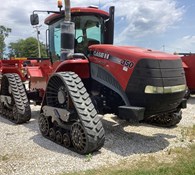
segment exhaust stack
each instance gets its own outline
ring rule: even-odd
[[[71,17],[70,6],[70,0],[64,0],[65,4],[65,21],[71,21]]]
[[[71,23],[71,15],[70,0],[64,0],[65,6],[65,19],[61,24],[61,59],[62,61],[68,58],[68,54],[69,55],[74,53],[74,49],[75,33],[75,25],[72,21]]]

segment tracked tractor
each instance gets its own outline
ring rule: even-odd
[[[29,115],[25,115],[25,111],[29,111],[29,107],[28,102],[24,102],[27,98],[37,104],[41,104],[41,108],[39,120],[39,128],[43,136],[55,142],[79,153],[84,154],[99,150],[103,146],[105,139],[105,135],[100,116],[97,114],[115,113],[118,117],[128,121],[135,122],[147,121],[162,126],[175,126],[182,118],[181,109],[186,107],[186,100],[183,98],[186,90],[186,84],[184,72],[180,58],[177,56],[153,50],[129,46],[117,46],[113,45],[114,28],[114,7],[110,7],[109,13],[92,6],[84,8],[78,7],[70,8],[70,0],[65,0],[65,10],[62,10],[62,2],[58,1],[59,11],[45,11],[52,14],[46,18],[45,22],[48,26],[47,35],[47,42],[48,58],[26,58],[26,60],[17,60],[12,67],[9,65],[9,61],[2,62],[1,70],[2,74],[1,89],[1,104],[2,114],[9,117],[14,115],[6,115],[6,111],[10,110],[26,117],[25,121],[29,120]],[[39,25],[38,16],[36,12],[44,12],[37,10],[31,15],[31,25]],[[15,87],[21,90],[20,99],[24,98],[22,106],[18,104],[15,92]],[[20,85],[23,82],[28,82],[25,86]]]

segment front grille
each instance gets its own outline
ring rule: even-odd
[[[145,59],[141,59],[135,67],[126,89],[126,93],[132,106],[146,107],[145,115],[152,115],[162,113],[165,111],[171,111],[176,109],[182,100],[185,93],[185,91],[175,93],[165,94],[145,94],[144,92],[147,85],[155,86],[157,87],[174,86],[179,85],[186,84],[184,71],[182,66],[181,59],[175,60],[159,60]]]

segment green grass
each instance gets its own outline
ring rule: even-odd
[[[61,175],[195,175],[195,145],[194,143],[191,147],[187,148],[178,148],[172,149],[168,151],[166,156],[171,156],[173,161],[170,163],[158,163],[158,159],[152,156],[149,156],[149,158],[145,160],[140,161],[136,166],[131,165],[128,161],[122,161],[119,165],[107,168],[102,168],[95,170],[89,170],[84,172],[72,173],[65,173]],[[184,138],[189,138],[193,140],[195,137],[195,127],[191,128],[192,129],[186,128],[184,130]]]

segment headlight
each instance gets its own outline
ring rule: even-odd
[[[169,93],[173,93],[180,92],[186,90],[186,85],[169,86],[165,87],[159,87],[148,85],[145,87],[145,93],[150,94],[160,94]]]

